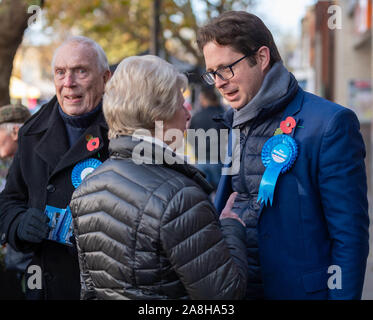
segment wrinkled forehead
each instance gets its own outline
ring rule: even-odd
[[[87,44],[75,42],[71,42],[63,45],[56,49],[54,57],[54,69],[59,68],[74,68],[78,66],[84,66],[94,68],[94,67],[98,68],[99,64],[98,56],[96,50],[91,46]]]
[[[8,130],[8,126],[7,128],[4,123],[1,125],[0,126],[0,145],[4,140],[4,139],[8,138],[11,134],[11,132],[12,131]]]

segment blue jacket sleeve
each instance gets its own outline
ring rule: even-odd
[[[365,146],[359,130],[359,122],[355,114],[350,109],[341,109],[329,122],[323,136],[320,149],[319,173],[318,177],[320,194],[328,229],[332,243],[331,251],[332,259],[332,265],[340,266],[341,270],[342,289],[329,289],[329,299],[360,299],[361,297],[369,248],[369,223],[367,193],[367,187],[364,158],[365,154]]]

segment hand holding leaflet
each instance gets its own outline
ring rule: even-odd
[[[72,246],[72,243],[70,242],[70,238],[72,235],[73,230],[72,221],[72,217],[71,212],[69,206],[65,209],[58,208],[51,206],[47,205],[45,209],[45,213],[48,217],[50,219],[49,223],[50,231],[47,239],[58,242],[63,244]]]

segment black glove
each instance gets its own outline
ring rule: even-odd
[[[48,236],[50,229],[48,225],[49,219],[45,213],[39,209],[33,208],[29,208],[24,214],[18,226],[17,231],[17,235],[20,240],[35,243],[39,243]]]

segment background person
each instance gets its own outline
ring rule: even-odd
[[[21,105],[8,105],[0,107],[0,158],[3,159],[13,158],[15,154],[18,147],[18,132],[23,123],[30,118],[31,114],[29,110],[25,106]]]
[[[80,187],[74,192],[71,203],[82,278],[82,299],[233,299],[242,298],[246,291],[247,265],[245,253],[245,231],[237,216],[230,211],[236,195],[232,195],[222,216],[222,233],[212,204],[207,197],[212,188],[197,169],[185,162],[183,158],[173,164],[165,159],[174,154],[171,143],[182,144],[183,136],[190,113],[185,109],[182,91],[186,88],[187,79],[170,64],[156,56],[142,56],[123,59],[106,88],[104,98],[104,113],[109,127],[110,149],[112,156],[101,166],[83,181]],[[164,136],[155,136],[155,121],[163,121]],[[180,141],[167,141],[166,136],[170,129],[178,132]],[[133,136],[140,129],[149,131],[149,136],[140,139]],[[142,162],[137,162],[141,156]]]
[[[203,153],[199,155],[198,152],[199,139],[197,134],[194,143],[192,141],[188,142],[195,146],[194,151],[195,156],[197,159],[197,168],[206,175],[206,180],[213,185],[215,189],[217,188],[221,174],[222,162],[220,158],[220,149],[221,145],[220,132],[221,129],[226,129],[222,123],[214,121],[213,118],[225,112],[225,110],[220,103],[220,99],[213,86],[204,86],[201,90],[199,100],[202,110],[193,115],[191,120],[190,129],[196,130],[201,129],[206,132],[211,129],[215,130],[217,136],[207,136],[206,141],[206,147]],[[213,155],[210,151],[212,145],[214,151]],[[223,150],[222,152],[223,156],[225,154]]]
[[[0,107],[0,157],[2,161],[5,160],[6,164],[10,164],[18,147],[18,131],[25,121],[29,119],[31,115],[29,110],[25,106],[19,105],[8,105]],[[32,254],[26,254],[14,250],[9,244],[5,244],[3,250],[5,253],[5,273],[1,275],[8,278],[14,278],[12,282],[11,279],[4,279],[0,282],[2,283],[0,296],[5,297],[7,296],[14,297],[12,292],[19,291],[18,299],[22,297],[21,293],[24,287],[23,282],[23,278],[27,265],[30,263]],[[7,171],[8,173],[8,165],[2,173],[0,191],[5,187]]]

